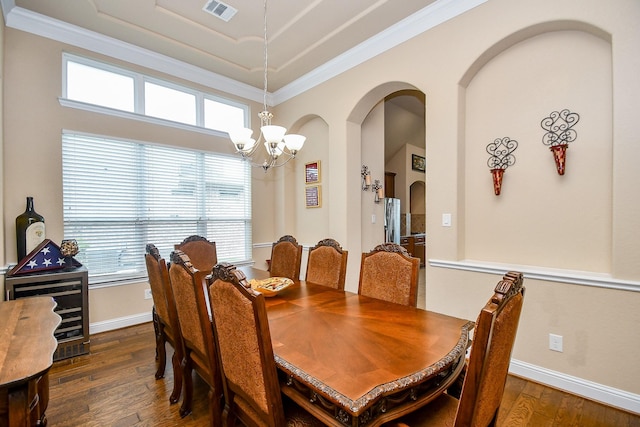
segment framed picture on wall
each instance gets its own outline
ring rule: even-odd
[[[424,172],[425,172],[426,166],[426,162],[425,157],[420,156],[415,154],[412,154],[412,169],[417,171]]]
[[[320,182],[321,178],[320,161],[313,161],[315,162],[305,163],[305,184],[316,184]]]
[[[305,187],[305,204],[306,208],[316,208],[321,207],[321,185],[313,185]]]

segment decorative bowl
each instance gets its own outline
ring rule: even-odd
[[[272,277],[264,279],[253,279],[249,280],[249,283],[254,290],[261,293],[266,297],[272,297],[277,295],[278,293],[292,285],[294,283],[291,279],[284,277]]]

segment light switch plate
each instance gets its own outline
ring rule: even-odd
[[[450,227],[451,225],[451,214],[449,213],[443,213],[442,216],[442,226],[446,227]]]

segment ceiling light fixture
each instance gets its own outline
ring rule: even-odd
[[[295,157],[299,150],[303,147],[306,137],[295,134],[285,135],[287,129],[281,126],[271,125],[273,114],[267,110],[268,68],[267,9],[267,0],[264,0],[264,80],[263,103],[263,111],[258,114],[261,122],[260,134],[258,140],[251,138],[253,130],[249,128],[230,130],[229,136],[235,147],[236,151],[243,158],[251,161],[252,166],[261,166],[266,173],[270,168],[282,166]],[[265,147],[267,156],[262,163],[254,163],[251,159],[256,153],[261,144]]]

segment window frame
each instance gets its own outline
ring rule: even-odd
[[[239,109],[243,112],[243,127],[249,127],[251,110],[248,104],[223,97],[215,94],[197,90],[174,82],[130,70],[104,62],[69,53],[63,51],[62,58],[62,94],[59,100],[62,106],[143,121],[150,123],[205,133],[228,138],[227,130],[208,128],[204,126],[204,100],[207,99]],[[68,90],[67,74],[68,62],[72,62],[128,77],[132,77],[134,81],[134,112],[116,109],[96,104],[92,104],[67,98]],[[154,84],[195,95],[196,99],[196,121],[195,125],[145,115],[145,81]]]

